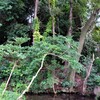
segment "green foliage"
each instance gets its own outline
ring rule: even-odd
[[[34,38],[34,42],[39,41],[40,41],[41,38],[43,38],[43,36],[39,34],[41,33],[39,31],[35,31],[33,36]]]
[[[34,38],[34,42],[38,41],[38,43],[43,36],[42,36],[39,31],[40,25],[38,18],[37,18],[35,19],[34,20],[34,25],[33,23],[34,27],[34,32],[33,36]]]
[[[98,84],[100,87],[100,75],[95,75],[94,80],[97,86]]]
[[[97,71],[97,68],[94,68],[97,66],[93,66],[93,68],[90,76],[88,80],[88,83],[86,83],[90,86],[100,86],[100,72]]]
[[[8,91],[4,92],[6,93],[2,96],[3,87],[4,89],[5,85],[3,82],[2,85],[0,87],[0,100],[17,100],[17,98],[21,95],[16,92]],[[22,100],[26,100],[24,96],[22,99]]]
[[[51,17],[50,17],[48,22],[46,26],[46,29],[43,35],[45,39],[52,31],[52,21]]]
[[[25,38],[19,37],[21,38],[17,37],[13,40],[15,40],[15,44],[18,45],[20,45],[28,41],[29,39],[30,38]]]
[[[46,90],[44,89],[53,88],[54,84],[58,84],[59,80],[55,79],[52,75],[52,77],[48,77],[47,79],[42,81],[40,84],[40,88]]]
[[[82,52],[83,52],[83,55],[88,56],[90,56],[90,58],[95,51],[95,46],[96,48],[97,44],[93,39],[91,36],[87,36],[87,37],[84,44],[84,48]]]
[[[62,86],[65,87],[69,87],[74,86],[73,82],[69,82],[68,80],[64,80],[62,83]]]
[[[94,9],[100,8],[100,1],[98,0],[91,0],[91,4],[93,10]]]
[[[73,8],[74,13],[76,13],[81,17],[79,18],[86,19],[87,15],[87,5],[88,1],[86,0],[74,0],[73,6],[74,10]],[[81,9],[80,10],[80,8],[81,8]],[[83,21],[84,21],[84,20],[83,19]]]
[[[10,21],[15,19],[15,15],[18,19],[19,16],[18,15],[22,13],[24,9],[25,5],[23,1],[21,0],[14,0],[16,1],[10,0],[1,0],[0,3],[0,10],[2,14],[6,15],[4,16],[6,21]],[[4,14],[4,13],[5,13],[6,14]]]
[[[90,77],[89,76],[88,83],[87,84],[88,84],[88,86],[91,86],[92,87],[92,86],[97,86],[100,85],[100,59],[98,58],[95,59],[94,63],[93,63],[92,71],[91,71]],[[85,66],[88,66],[91,62],[90,62],[90,58],[86,59],[87,62],[86,63]],[[84,73],[85,75],[86,73]],[[86,64],[88,64],[86,65]],[[86,71],[85,72],[86,72]]]
[[[96,68],[98,73],[99,72],[100,74],[100,58],[97,58],[96,60],[95,58],[94,65]]]
[[[16,93],[20,93],[28,86],[24,83],[19,82],[15,83],[14,84],[13,80],[11,86],[13,87],[14,85],[13,91],[18,92]]]
[[[4,64],[6,69],[5,69],[1,71],[3,72],[1,73],[5,73],[5,70],[8,72],[6,72],[6,76],[9,76],[10,72],[11,71],[8,71],[13,65],[11,62],[14,63],[14,61],[18,61],[17,67],[16,67],[14,72],[12,76],[11,82],[9,86],[14,87],[13,91],[22,91],[25,87],[27,83],[29,83],[32,77],[36,72],[39,69],[42,58],[44,54],[48,54],[47,58],[44,64],[46,67],[47,71],[47,77],[44,76],[46,73],[40,73],[43,74],[42,76],[40,75],[35,82],[36,82],[35,85],[39,82],[41,83],[41,87],[46,88],[51,88],[53,85],[58,83],[58,79],[54,78],[52,75],[52,71],[57,68],[62,68],[62,65],[59,63],[58,65],[56,60],[55,62],[51,57],[51,61],[48,59],[50,55],[50,53],[53,57],[52,53],[58,60],[58,58],[62,60],[63,61],[69,61],[69,62],[74,70],[75,69],[78,73],[79,72],[82,70],[82,65],[77,61],[77,57],[80,55],[77,52],[77,46],[79,44],[74,41],[73,41],[71,37],[67,37],[67,38],[63,36],[55,36],[55,38],[49,37],[48,37],[44,40],[40,42],[38,41],[35,42],[34,46],[28,47],[20,47],[22,46],[18,45],[20,40],[22,39],[24,42],[24,39],[20,38],[16,38],[13,44],[0,45],[0,56],[1,54],[3,58],[2,63],[2,67],[0,68],[4,68],[3,67]],[[6,63],[5,65],[4,60],[10,62],[7,64]],[[34,87],[33,85],[32,90],[37,87],[38,90],[39,86]],[[71,44],[71,45],[70,49],[67,44]],[[46,66],[46,64],[49,63],[50,63],[49,66]],[[10,66],[9,67],[9,63],[12,65]],[[44,87],[43,84],[46,84]],[[42,77],[45,77],[44,79]],[[17,41],[18,43],[16,43]],[[2,76],[1,77],[2,79]],[[42,79],[44,80],[41,80]]]
[[[1,45],[0,48],[1,48],[0,53],[1,56],[8,58],[8,61],[10,56],[11,60],[14,60],[23,59],[24,54],[23,56],[21,51],[19,50],[23,49],[19,46],[10,44],[6,44],[8,45],[3,46],[5,45]],[[24,58],[25,58],[25,57],[24,56]]]
[[[40,67],[41,61],[44,54],[48,54],[44,62],[44,70],[42,69],[39,75],[34,82],[31,87],[30,90],[35,91],[40,91],[44,89],[52,88],[54,84],[58,84],[59,82],[59,77],[64,69],[64,64],[62,64],[66,61],[69,62],[71,68],[76,70],[79,74],[82,70],[85,77],[85,69],[81,66],[83,65],[78,62],[79,55],[80,56],[77,52],[78,46],[78,42],[76,42],[71,38],[73,37],[66,37],[69,27],[69,14],[70,8],[69,1],[67,0],[48,0],[41,0],[39,1],[38,18],[36,18],[33,22],[33,26],[32,26],[34,30],[33,38],[34,45],[30,46],[21,47],[21,43],[22,44],[28,41],[30,39],[27,37],[32,37],[31,33],[29,33],[29,31],[33,31],[29,29],[28,24],[26,20],[28,16],[32,14],[34,0],[1,0],[0,3],[0,45],[0,58],[0,82],[7,80],[8,77],[15,61],[17,61],[17,65],[14,71],[8,87],[8,89],[10,89],[14,91],[21,92],[25,89],[27,84],[31,81],[32,76],[35,75],[35,74]],[[100,7],[99,2],[100,4],[99,0],[74,0],[73,3],[73,36],[74,38],[76,32],[79,37],[79,33],[81,32],[81,28],[84,23],[88,17],[91,12],[95,9],[99,8]],[[99,29],[96,29],[93,33],[92,38],[93,36],[93,40],[91,37],[87,36],[84,47],[83,52],[83,56],[86,56],[86,59],[82,58],[82,64],[85,59],[85,65],[87,66],[90,62],[91,55],[94,53],[94,50],[97,42],[99,42]],[[97,68],[94,68],[92,73],[88,82],[90,85],[94,85],[94,80],[96,84],[100,83],[99,82],[99,78],[98,76],[96,80],[96,72],[100,73],[99,72],[99,62],[96,58],[94,65]],[[55,32],[59,34],[53,38],[51,37],[52,33],[52,19],[54,20],[55,26]],[[66,76],[62,75],[64,79],[63,86],[72,86],[73,84],[68,82],[65,78]],[[53,71],[55,71],[55,75],[53,75]],[[93,81],[92,77],[95,77]],[[70,47],[69,49],[69,45],[70,43]],[[95,39],[96,42],[94,42]],[[50,5],[47,4],[49,3]]]
[[[26,24],[22,22],[25,20],[25,16],[27,15],[26,13],[26,9],[25,5],[26,1],[20,0],[0,0],[0,20],[1,18],[0,23],[0,38],[2,38],[2,40],[0,40],[0,44],[6,42],[8,40],[12,39],[13,36],[15,39],[16,35],[18,37],[27,37],[28,35],[28,33],[27,33],[29,30],[28,26],[24,25]]]
[[[58,0],[50,0],[49,2],[50,6],[49,11],[50,9],[50,15],[53,17],[55,17],[60,14],[61,10],[59,8],[58,6],[57,8]]]
[[[8,35],[8,37],[7,35],[8,40],[12,40],[13,38],[20,37],[28,37],[28,33],[29,29],[28,26],[21,24],[15,23],[7,27],[6,31]]]
[[[100,28],[99,27],[95,27],[97,28],[93,31],[92,36],[95,41],[99,43],[100,41]]]
[[[39,31],[40,27],[40,23],[38,18],[36,18],[35,20],[34,18],[33,24],[34,22],[33,26],[35,31]]]

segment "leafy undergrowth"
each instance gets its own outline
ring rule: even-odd
[[[2,97],[2,93],[3,89],[1,87],[0,90],[0,100],[17,100],[17,98],[21,95],[16,92],[8,91],[7,90],[3,96]],[[25,100],[25,97],[24,97],[20,100]]]

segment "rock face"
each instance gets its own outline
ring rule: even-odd
[[[94,89],[94,94],[96,95],[95,100],[99,100],[100,94],[100,86],[96,86]]]
[[[94,93],[96,96],[100,96],[100,86],[96,86],[94,89]]]

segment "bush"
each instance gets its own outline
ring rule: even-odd
[[[2,92],[5,85],[4,82],[0,87],[0,100],[17,100],[17,98],[21,95],[19,93],[10,91],[5,91],[5,93],[2,97]],[[23,97],[22,100],[25,100],[25,97]]]
[[[50,88],[53,86],[51,85],[58,82],[56,78],[54,78],[53,74],[52,76],[52,72],[58,68],[59,69],[63,70],[64,66],[62,66],[61,62],[68,61],[73,69],[74,69],[78,72],[80,72],[82,69],[82,65],[77,61],[77,57],[80,55],[77,52],[77,47],[78,43],[74,41],[73,41],[71,37],[67,37],[67,38],[63,36],[56,36],[55,38],[49,37],[48,37],[41,41],[36,41],[33,46],[29,47],[30,46],[22,47],[21,47],[19,43],[22,43],[26,39],[21,38],[21,40],[23,41],[19,42],[20,38],[16,38],[16,39],[10,42],[10,44],[2,45],[0,45],[0,56],[2,57],[1,61],[2,67],[1,66],[2,70],[4,65],[5,66],[4,70],[1,71],[2,75],[1,78],[5,77],[4,78],[4,79],[8,77],[13,66],[16,61],[17,61],[17,64],[12,76],[9,86],[9,87],[13,87],[11,89],[18,92],[18,91],[20,92],[25,89],[27,84],[31,81],[32,76],[35,75],[35,74],[40,67],[41,61],[45,53],[49,55],[47,56],[44,63],[45,69],[46,72],[44,73],[41,72],[42,75],[39,75],[36,80],[34,86],[32,84],[31,90],[33,91],[37,89],[41,89],[42,88],[40,87],[46,88]],[[44,87],[43,86],[44,82],[45,83],[47,87]],[[39,84],[41,83],[41,87],[38,85],[38,86],[35,84]],[[71,47],[70,48],[68,47],[69,43]],[[5,63],[6,60],[9,63]],[[53,84],[49,84],[47,84],[51,82]],[[52,57],[55,56],[55,59]],[[47,77],[45,76],[47,73]],[[35,85],[37,87],[34,87]]]

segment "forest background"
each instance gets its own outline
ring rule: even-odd
[[[100,14],[100,0],[0,0],[0,98],[7,100],[11,100],[11,96],[15,93],[12,100],[19,99],[27,92],[40,93],[48,93],[52,92],[55,94],[61,92],[78,92],[82,94],[92,94],[95,87],[99,87],[100,83],[100,24],[99,20]],[[8,93],[12,94],[9,98]],[[19,97],[19,93],[23,93],[20,95]]]

